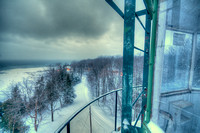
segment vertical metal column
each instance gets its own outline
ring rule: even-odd
[[[117,98],[118,94],[116,90],[115,95],[115,125],[114,130],[117,131]]]
[[[123,76],[122,81],[123,85],[122,96],[122,124],[121,122],[122,128],[122,133],[130,133],[131,131],[132,110],[132,96],[133,78],[133,70],[134,44],[135,23],[135,0],[125,0],[124,17],[124,37],[123,56]]]
[[[149,65],[148,61],[149,63],[149,56],[150,40],[151,24],[151,19],[149,14],[148,13],[147,11],[146,16],[146,22],[145,26],[146,30],[145,35],[145,39],[144,52],[145,50],[144,57],[143,73],[143,90],[145,90],[143,95],[142,96],[142,107],[144,107],[145,105],[144,111],[146,108],[147,99],[147,95],[148,79]],[[144,112],[142,116],[142,121],[140,122],[143,122],[144,116]]]
[[[70,121],[67,125],[67,133],[70,133]]]
[[[90,123],[90,133],[92,133],[92,121],[91,110],[91,106],[89,106],[89,111]]]
[[[153,15],[153,22],[152,29],[151,44],[150,48],[151,50],[150,52],[149,67],[148,84],[147,97],[147,105],[145,115],[145,122],[148,124],[150,121],[152,105],[151,99],[152,101],[152,94],[153,82],[154,66],[156,46],[155,47],[156,43],[156,37],[157,21],[157,12],[158,4],[158,0],[154,0]]]

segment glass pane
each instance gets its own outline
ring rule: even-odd
[[[158,125],[162,128],[164,132],[169,133],[199,133],[200,127],[200,119],[199,114],[200,114],[197,109],[194,108],[198,107],[193,103],[193,99],[191,102],[183,100],[175,100],[177,101],[171,100],[171,101],[168,99],[175,99],[172,97],[168,97],[167,102],[164,101],[164,98],[161,102],[159,114],[159,121]],[[190,95],[194,96],[193,94]],[[195,98],[197,96],[196,94]],[[198,95],[199,97],[199,94]]]
[[[165,45],[164,52],[164,61],[162,79],[162,92],[172,91],[177,90],[184,89],[188,88],[189,77],[189,73],[191,61],[192,45],[192,36],[193,35],[180,32],[173,31],[167,30],[166,33]]]
[[[198,34],[197,37],[197,43],[195,49],[195,57],[194,68],[193,83],[193,87],[199,89],[200,89],[200,51],[199,53],[200,49],[200,34]]]

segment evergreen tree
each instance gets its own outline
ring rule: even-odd
[[[72,85],[72,78],[71,78],[69,73],[68,75],[67,73],[66,78],[65,86],[62,93],[62,95],[63,93],[62,98],[64,102],[64,104],[71,104],[76,96],[74,90],[73,86]]]
[[[19,89],[20,88],[16,85],[17,86],[12,87],[11,94],[11,98],[7,100],[1,105],[1,109],[0,109],[2,113],[1,118],[0,127],[6,130],[11,132],[16,133],[24,132],[28,127],[25,126],[23,121],[22,120],[23,114],[24,116],[25,111],[23,103]]]

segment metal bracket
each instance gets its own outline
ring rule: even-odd
[[[113,1],[114,0],[104,0],[118,13],[124,20],[124,15],[122,11],[120,9]]]

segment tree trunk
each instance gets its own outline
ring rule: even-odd
[[[105,77],[103,77],[103,89],[102,87],[103,91],[102,89],[102,95],[106,93],[105,87],[106,89],[105,84]],[[103,97],[103,103],[105,106],[106,98],[106,97]]]
[[[53,109],[53,102],[51,102],[51,119],[53,123],[54,119],[54,115],[53,112],[54,114]]]
[[[37,101],[36,99],[35,107],[35,111],[34,124],[35,131],[37,132]]]
[[[14,125],[13,123],[13,128],[12,133],[14,133],[14,128],[15,130],[14,126],[15,128],[15,124]],[[15,122],[15,121],[14,119],[14,124]]]
[[[61,109],[63,105],[62,104],[62,99],[60,97],[59,100]]]

